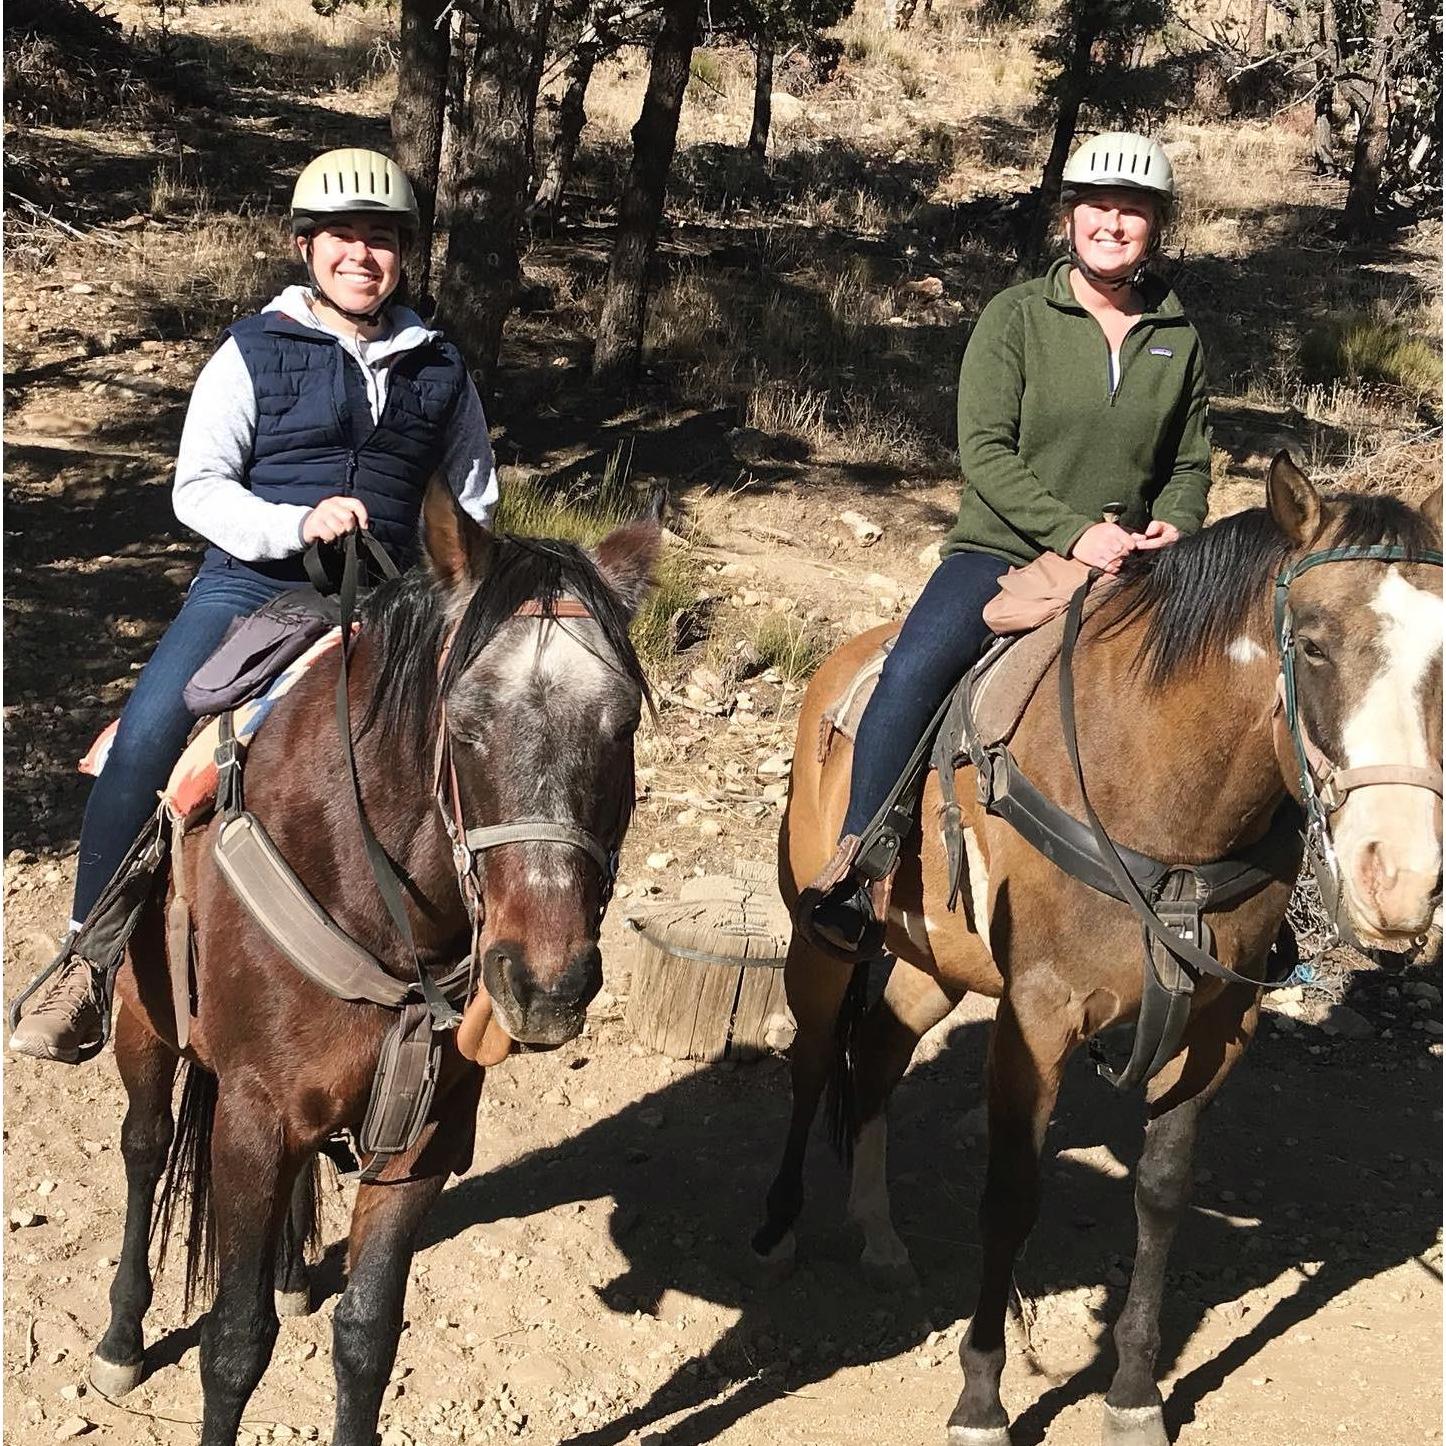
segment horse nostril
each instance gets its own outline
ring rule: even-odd
[[[495,945],[488,949],[484,958],[484,979],[499,979],[507,993],[514,1002],[522,1005],[530,991],[528,976],[519,952],[502,945]]]

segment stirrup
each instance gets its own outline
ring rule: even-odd
[[[100,1022],[100,1033],[96,1040],[78,1049],[75,1064],[82,1064],[94,1057],[104,1048],[110,1037],[112,1023],[115,973],[114,969],[103,971],[90,960],[78,954],[74,947],[79,931],[71,929],[65,933],[55,958],[40,971],[11,1003],[8,1010],[9,1033],[13,1035],[21,1023],[24,1005],[72,960],[77,960],[91,971],[96,988],[96,1004]]]
[[[855,835],[846,835],[840,842],[833,856],[816,878],[800,892],[793,913],[793,924],[798,933],[815,949],[836,961],[852,965],[878,958],[883,954],[889,904],[894,874],[893,869],[876,881],[861,877],[856,872],[861,839]],[[849,882],[862,886],[869,897],[874,916],[856,948],[849,950],[819,935],[814,928],[814,914],[818,907],[839,886]]]

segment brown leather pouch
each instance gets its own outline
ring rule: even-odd
[[[1049,551],[1022,568],[1013,568],[999,580],[999,590],[984,607],[983,620],[994,633],[1000,636],[1030,631],[1062,615],[1073,595],[1088,577],[1090,568],[1076,560]]]

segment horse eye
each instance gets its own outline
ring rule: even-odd
[[[610,730],[610,737],[612,741],[623,742],[627,740],[634,734],[640,723],[640,715],[632,715],[624,719],[620,723]]]
[[[1302,635],[1299,639],[1299,644],[1302,652],[1311,662],[1320,663],[1325,663],[1329,661],[1328,653],[1313,639]]]

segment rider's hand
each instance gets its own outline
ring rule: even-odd
[[[1143,534],[1133,534],[1136,548],[1140,550],[1154,550],[1169,546],[1179,541],[1181,534],[1178,528],[1167,522],[1157,519],[1150,522]]]
[[[1112,574],[1118,573],[1124,557],[1137,546],[1137,537],[1115,523],[1101,522],[1090,526],[1074,544],[1069,555],[1088,566]]]
[[[365,529],[368,525],[367,510],[360,500],[351,496],[334,496],[322,500],[307,515],[302,523],[301,534],[303,542],[332,542],[355,529]]]

